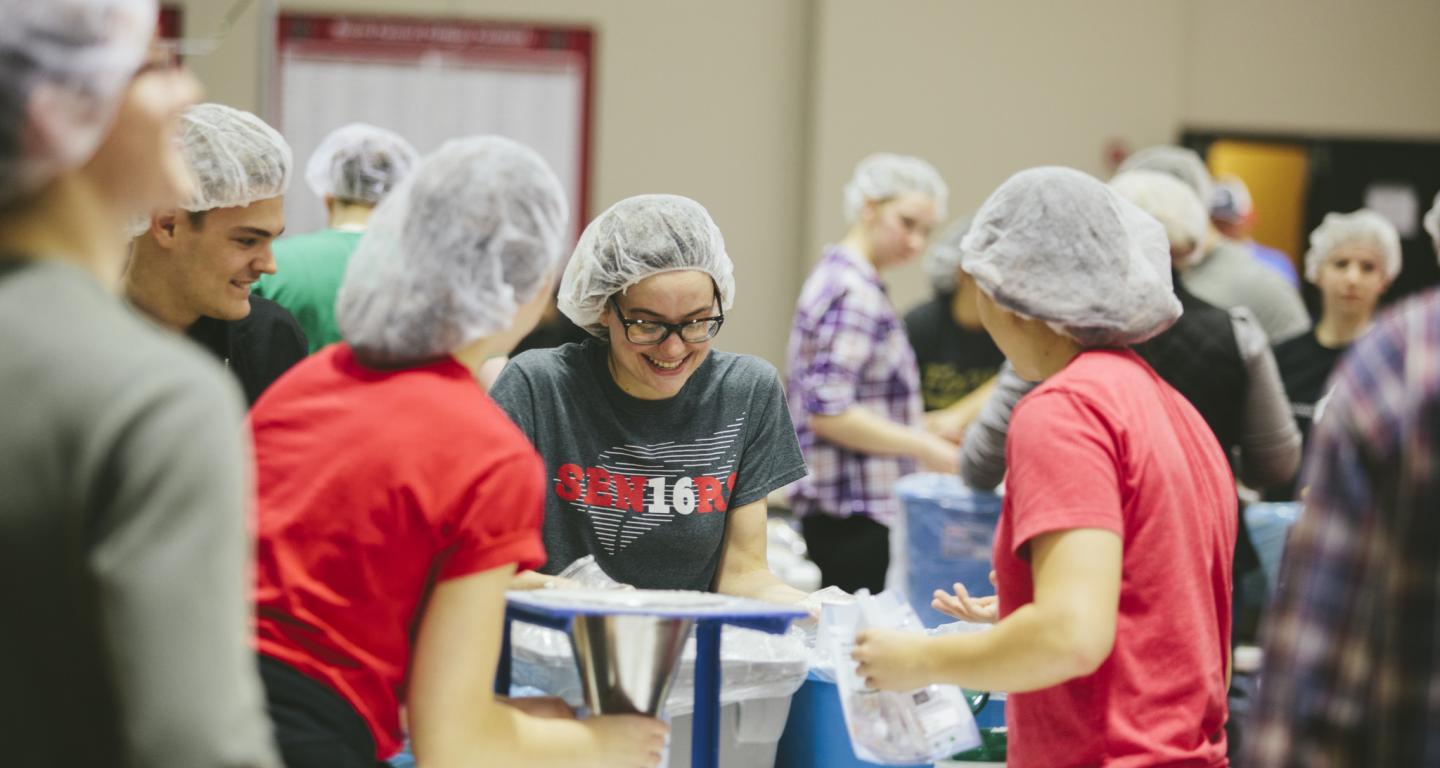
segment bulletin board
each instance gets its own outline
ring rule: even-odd
[[[278,37],[269,116],[294,149],[297,172],[286,202],[287,231],[305,233],[325,226],[324,207],[302,180],[306,162],[326,134],[347,122],[365,122],[395,131],[410,140],[423,155],[453,137],[481,134],[501,134],[534,148],[552,167],[567,192],[576,234],[588,219],[593,33],[588,29],[455,20],[285,13],[278,18]]]

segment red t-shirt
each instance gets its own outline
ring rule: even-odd
[[[1234,480],[1221,448],[1197,410],[1129,350],[1091,350],[1082,354],[1020,401],[1013,413],[1007,440],[1008,479],[994,555],[1002,617],[1033,601],[1034,587],[1027,543],[1037,535],[1079,528],[1108,529],[1123,538],[1123,557],[1116,637],[1111,655],[1095,673],[1035,692],[1011,695],[1007,704],[1010,766],[1226,766],[1226,664],[1231,628],[1231,562],[1238,525]]]
[[[543,463],[519,430],[482,391],[467,369],[451,359],[418,368],[379,372],[359,365],[349,347],[338,343],[303,361],[268,389],[251,412],[258,485],[258,650],[335,689],[367,722],[382,760],[402,746],[399,712],[415,634],[433,584],[513,563],[531,569],[545,561],[540,535],[544,486]]]

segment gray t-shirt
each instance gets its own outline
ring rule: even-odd
[[[10,763],[29,766],[88,765],[205,768],[278,765],[263,704],[250,620],[251,552],[247,526],[247,463],[242,438],[242,406],[235,383],[198,348],[147,323],[83,272],[66,263],[0,264],[0,436],[0,642],[0,734]]]
[[[664,400],[641,400],[619,389],[607,368],[608,345],[593,338],[583,343],[522,353],[507,365],[490,394],[531,439],[546,464],[547,478],[544,539],[548,560],[541,572],[553,574],[588,554],[615,580],[643,588],[712,590],[720,562],[728,511],[765,498],[769,492],[803,476],[806,472],[776,369],[758,358],[712,350],[678,395]]]

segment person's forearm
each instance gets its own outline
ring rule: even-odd
[[[1022,607],[987,631],[929,638],[925,647],[925,655],[936,682],[952,684],[974,690],[1024,692],[1042,689],[1094,672],[1109,654],[1109,648],[1088,648],[1076,638],[1085,634],[1071,630],[1072,622],[1064,616],[1048,616],[1034,603]]]
[[[979,387],[942,409],[940,411],[960,422],[962,427],[977,417],[996,385],[996,377],[992,377]]]
[[[889,455],[916,456],[922,449],[923,432],[893,421],[858,406],[851,406],[839,414],[831,415],[810,415],[810,424],[816,435],[827,441],[856,452],[874,455]]]
[[[781,604],[797,604],[809,597],[806,593],[785,583],[764,564],[738,572],[722,572],[717,580],[716,592],[724,594]]]
[[[533,717],[495,699],[462,725],[457,721],[443,733],[415,740],[414,747],[418,764],[434,768],[456,768],[480,765],[523,765],[527,768],[566,768],[594,755],[596,746],[591,732],[577,720]]]

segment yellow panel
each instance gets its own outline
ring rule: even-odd
[[[1221,140],[1211,145],[1208,155],[1208,163],[1213,175],[1232,175],[1244,180],[1253,197],[1256,214],[1253,236],[1257,242],[1284,251],[1298,266],[1303,255],[1307,233],[1303,232],[1305,209],[1305,193],[1308,181],[1308,153],[1298,145]]]

